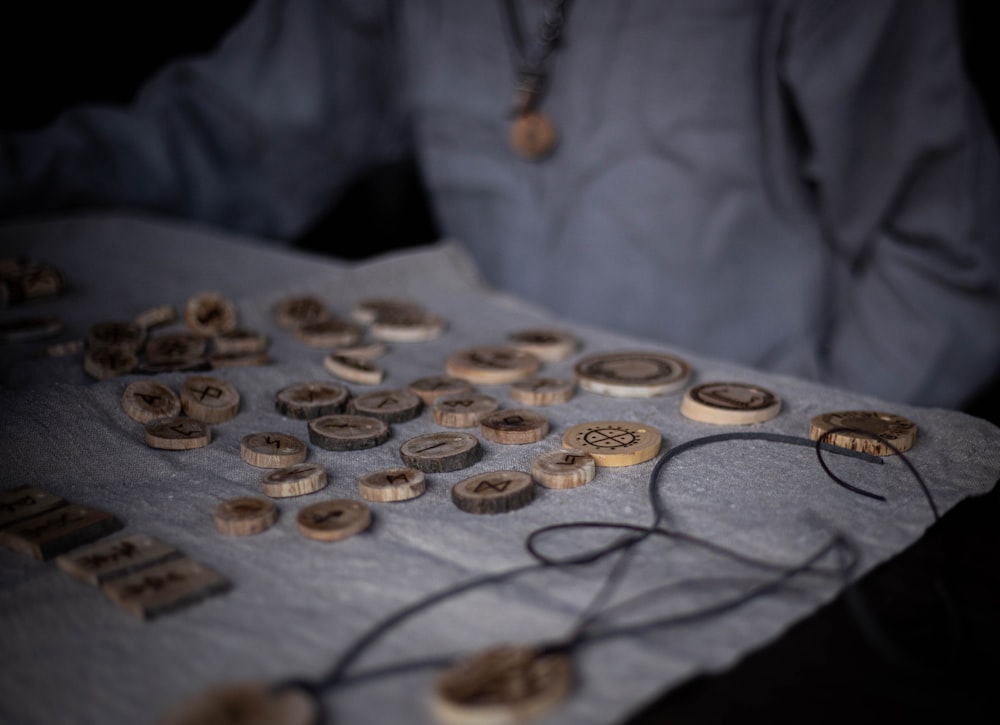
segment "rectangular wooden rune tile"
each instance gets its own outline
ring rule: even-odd
[[[65,501],[59,497],[31,486],[23,486],[0,492],[0,529],[4,528],[25,519],[64,505]]]
[[[69,504],[19,522],[5,528],[0,533],[0,544],[12,550],[32,556],[37,559],[46,560],[79,546],[90,543],[114,531],[120,529],[122,525],[114,515],[97,509],[75,504]]]
[[[193,604],[209,596],[226,591],[230,586],[229,581],[211,569],[189,558],[177,558],[139,571],[133,574],[106,582],[102,587],[108,597],[140,619],[149,619],[176,609]]]
[[[61,570],[89,584],[96,586],[115,578],[126,575],[181,555],[179,551],[172,547],[144,534],[134,534],[129,536],[110,540],[106,540],[65,553],[56,558],[56,563]]]

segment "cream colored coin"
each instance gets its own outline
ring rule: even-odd
[[[674,392],[683,388],[690,376],[690,369],[687,363],[675,357],[655,352],[634,351],[609,353],[589,356],[577,362],[574,369],[580,387],[595,393],[618,397],[650,397]]]
[[[367,325],[374,323],[377,319],[423,312],[422,307],[416,303],[408,300],[389,298],[371,298],[357,302],[351,312],[352,317],[359,323]]]
[[[499,402],[491,396],[478,393],[464,393],[442,397],[436,400],[433,406],[433,420],[439,425],[455,428],[476,427],[484,416],[495,411],[499,408]]]
[[[118,322],[112,321],[95,324],[91,327],[88,334],[88,345],[90,349],[105,348],[112,348],[136,352],[142,347],[145,337],[145,329],[135,322]]]
[[[154,421],[145,426],[145,441],[149,447],[166,450],[189,450],[207,446],[211,440],[211,430],[205,423],[191,418],[173,417]]]
[[[331,314],[325,302],[317,297],[310,295],[288,297],[278,302],[274,308],[274,315],[278,324],[286,328],[295,329],[304,325],[323,321],[329,318]]]
[[[216,686],[178,704],[157,721],[157,725],[320,725],[319,712],[315,702],[308,694],[297,688],[275,689],[270,683],[239,683]]]
[[[205,292],[194,296],[187,301],[184,310],[184,319],[189,328],[196,334],[206,337],[212,337],[233,331],[237,328],[238,320],[236,307],[232,301],[217,292]]]
[[[360,450],[378,446],[387,440],[391,432],[387,423],[368,416],[348,415],[344,414],[324,416],[312,420],[308,425],[310,442],[324,449],[338,451]]]
[[[238,413],[240,405],[240,394],[232,384],[218,377],[197,375],[189,377],[181,384],[180,398],[184,412],[191,417],[209,423],[220,423],[230,420]]]
[[[146,310],[135,317],[133,321],[145,330],[173,323],[177,321],[177,313],[175,308],[171,305],[160,305]]]
[[[447,725],[476,725],[518,723],[543,715],[568,697],[573,687],[573,673],[570,657],[562,652],[540,653],[532,647],[516,645],[499,645],[472,655],[454,664],[438,676],[433,693],[432,708],[438,720]]]
[[[298,530],[305,536],[319,541],[340,541],[367,529],[372,521],[369,507],[362,502],[346,499],[334,499],[310,505],[299,512],[297,519]]]
[[[362,384],[374,385],[380,383],[386,375],[382,369],[369,360],[347,356],[332,354],[325,357],[323,363],[325,368],[332,374],[347,381]]]
[[[332,354],[342,357],[365,360],[374,360],[386,354],[388,350],[388,346],[384,342],[374,341],[376,342],[360,343],[355,345],[344,347],[339,347],[334,350]]]
[[[687,418],[701,422],[720,425],[739,425],[763,422],[774,418],[780,411],[781,403],[777,396],[765,389],[757,386],[742,383],[720,382],[713,382],[695,386],[686,392],[679,411]]]
[[[122,348],[106,347],[87,350],[84,356],[83,366],[86,373],[98,380],[104,380],[130,373],[137,368],[139,360],[132,351]]]
[[[400,423],[414,419],[420,414],[423,404],[419,397],[408,391],[398,390],[382,390],[361,394],[351,400],[348,407],[351,413],[365,415],[377,418],[387,423]]]
[[[363,330],[355,323],[342,320],[329,319],[321,321],[303,324],[296,329],[296,334],[301,341],[311,347],[327,349],[354,345],[361,339]]]
[[[873,411],[857,410],[825,413],[811,418],[809,435],[812,440],[820,439],[833,445],[877,456],[891,455],[896,452],[905,452],[914,446],[917,430],[916,425],[905,417],[889,413]]]
[[[530,475],[521,471],[503,470],[478,474],[462,480],[452,488],[452,502],[460,509],[466,512],[476,514],[493,514],[504,513],[525,507],[534,500],[534,482]]]
[[[559,450],[541,454],[534,459],[531,465],[531,472],[535,481],[547,488],[554,489],[567,489],[579,487],[593,480],[596,474],[596,464],[591,454],[580,451]]]
[[[362,476],[359,480],[359,492],[363,498],[375,502],[396,502],[408,500],[418,497],[426,491],[426,481],[423,471],[410,467],[394,467],[375,471]]]
[[[304,462],[307,456],[307,449],[305,443],[293,436],[278,432],[251,433],[243,437],[241,441],[241,456],[244,461],[253,466],[264,468],[282,468]]]
[[[544,159],[553,152],[557,144],[558,138],[555,126],[547,115],[537,111],[529,111],[518,114],[511,123],[509,142],[512,148],[518,156],[526,160],[533,161]]]
[[[481,458],[482,450],[479,440],[473,435],[463,432],[443,432],[420,435],[405,441],[400,448],[400,457],[407,466],[431,473],[440,473],[458,470],[473,465]]]
[[[128,416],[139,423],[145,424],[158,419],[178,416],[181,411],[181,403],[179,398],[173,390],[161,383],[149,380],[140,380],[133,382],[126,386],[121,400],[123,409]]]
[[[589,453],[594,459],[596,465],[604,467],[618,467],[638,464],[654,458],[659,452],[662,440],[661,435],[655,428],[643,424],[624,421],[596,421],[573,426],[564,433],[562,443],[565,448]]]
[[[316,492],[326,487],[328,483],[328,477],[325,469],[322,465],[314,463],[301,463],[269,472],[263,479],[263,493],[273,498],[281,498],[299,496]]]
[[[404,312],[380,313],[371,324],[370,333],[375,339],[387,342],[397,342],[401,343],[429,341],[438,337],[445,331],[446,324],[444,319],[422,310],[412,310]]]
[[[575,385],[574,381],[566,379],[539,377],[533,377],[510,384],[510,394],[512,399],[520,403],[539,406],[565,403],[573,397],[575,390]]]
[[[214,514],[214,521],[216,529],[219,533],[229,536],[245,536],[258,534],[270,528],[277,519],[278,511],[274,503],[268,499],[253,497],[240,497],[221,502],[216,508]]]
[[[538,358],[531,354],[510,346],[481,346],[456,352],[449,356],[446,362],[446,374],[474,383],[489,384],[503,384],[510,383],[530,377],[536,373],[540,365]]]
[[[147,341],[143,352],[148,363],[155,365],[171,364],[179,362],[196,360],[205,354],[207,345],[204,339],[189,333],[166,333],[151,337]]]
[[[571,333],[567,331],[550,329],[529,329],[509,333],[508,338],[511,345],[519,349],[532,354],[543,361],[556,362],[564,360],[573,355],[579,344],[577,338]]]
[[[213,354],[225,356],[242,355],[250,355],[256,353],[263,353],[267,351],[269,346],[268,338],[260,332],[238,329],[218,336],[213,339]]]
[[[284,388],[275,395],[275,405],[278,412],[287,417],[299,419],[312,419],[322,416],[344,412],[350,393],[346,387],[336,383],[311,382],[297,384]]]
[[[419,397],[427,404],[431,405],[439,398],[451,395],[473,392],[473,385],[465,380],[448,376],[436,375],[421,378],[414,381],[408,386],[408,390]]]
[[[549,430],[549,424],[545,417],[531,410],[525,409],[507,409],[492,412],[480,419],[480,432],[484,438],[501,444],[516,445],[534,443],[544,439]]]

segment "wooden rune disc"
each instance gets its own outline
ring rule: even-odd
[[[593,480],[596,474],[596,464],[594,458],[588,453],[577,451],[557,450],[542,454],[536,457],[531,464],[531,472],[535,481],[547,488],[556,489],[567,489],[579,487]]]
[[[620,467],[638,464],[654,458],[659,452],[662,439],[661,434],[653,427],[637,423],[622,421],[595,421],[572,426],[563,434],[562,445],[567,449],[589,453],[593,458],[597,466],[610,467]]]
[[[212,337],[236,330],[238,322],[237,310],[234,303],[224,296],[216,292],[203,292],[192,297],[185,303],[184,314],[184,320],[188,327],[196,334],[206,337]]]
[[[304,495],[316,492],[327,486],[328,482],[327,472],[321,464],[313,463],[300,463],[269,472],[263,479],[263,494],[273,498],[283,498]]]
[[[558,137],[554,124],[547,115],[537,111],[528,111],[517,115],[512,121],[510,131],[510,146],[518,156],[527,160],[534,161],[543,159],[552,153],[557,145]]]
[[[297,337],[308,346],[318,348],[334,348],[355,345],[361,338],[363,331],[357,324],[348,321],[332,319],[327,319],[321,321],[302,324],[296,330]]]
[[[389,438],[390,428],[386,422],[367,416],[341,414],[325,416],[312,420],[308,425],[310,442],[326,450],[343,451],[359,450],[374,447],[383,443]]]
[[[134,352],[123,348],[107,347],[89,349],[84,355],[83,366],[86,373],[98,380],[104,380],[130,373],[138,366],[138,359]]]
[[[402,460],[407,466],[429,473],[443,473],[462,469],[472,465],[480,460],[482,453],[480,442],[475,436],[464,432],[440,432],[417,436],[406,441],[401,445],[399,453]]]
[[[199,360],[205,353],[207,346],[205,339],[190,333],[164,333],[149,338],[146,343],[143,352],[147,362],[152,365],[164,365],[175,364]]]
[[[297,517],[297,526],[300,532],[309,538],[322,541],[336,541],[345,539],[367,529],[371,522],[371,513],[367,505],[358,501],[347,499],[334,499],[310,505],[301,510]]]
[[[893,455],[894,451],[886,443],[891,444],[898,452],[905,452],[914,446],[917,429],[915,423],[902,416],[882,412],[858,410],[825,413],[811,418],[809,436],[813,440],[822,440],[833,445],[877,456]]]
[[[166,450],[188,450],[207,446],[211,440],[211,430],[206,424],[196,419],[181,417],[173,417],[153,421],[145,426],[145,441],[149,447]]]
[[[510,395],[513,400],[520,403],[540,406],[564,403],[573,397],[575,390],[575,384],[573,380],[566,379],[539,377],[533,377],[513,383],[510,387]]]
[[[531,410],[525,409],[508,409],[495,411],[482,417],[480,421],[480,431],[483,437],[494,442],[513,445],[534,443],[544,439],[549,430],[549,424],[546,418]]]
[[[266,335],[252,330],[238,329],[231,332],[225,333],[214,338],[212,342],[213,355],[220,356],[228,356],[249,355],[267,352],[269,345],[269,341]]]
[[[426,481],[423,471],[410,467],[394,467],[375,471],[362,476],[359,480],[359,492],[365,499],[375,502],[395,502],[408,500],[418,497],[426,491]]]
[[[649,397],[675,392],[684,387],[690,375],[690,369],[687,363],[675,357],[655,352],[628,351],[593,355],[578,361],[574,367],[574,372],[581,387],[591,392],[618,397]]]
[[[145,330],[173,323],[177,321],[177,311],[172,305],[166,304],[153,307],[146,310],[137,315],[132,321],[141,326]]]
[[[530,377],[536,373],[540,365],[538,358],[531,354],[510,346],[501,346],[497,345],[476,347],[458,351],[450,355],[446,361],[446,371],[448,375],[466,380],[472,383],[491,384],[506,384]]]
[[[215,527],[220,534],[231,536],[245,536],[259,534],[271,527],[277,519],[278,511],[274,503],[268,499],[253,497],[240,497],[221,502],[216,508],[214,514]]]
[[[88,345],[91,349],[104,348],[113,348],[136,352],[142,347],[145,337],[145,329],[140,325],[131,321],[125,322],[110,321],[94,324],[90,329],[88,335]]]
[[[191,417],[209,423],[221,423],[231,419],[239,412],[240,402],[240,394],[232,384],[218,377],[197,375],[189,377],[181,385],[180,398],[184,412]]]
[[[237,683],[217,686],[211,688],[179,703],[157,721],[157,725],[319,725],[319,713],[315,700],[299,688],[274,689],[269,683]]]
[[[275,406],[278,412],[287,417],[298,419],[312,419],[326,415],[341,413],[345,410],[350,393],[346,387],[337,383],[310,382],[292,385],[282,389],[275,395]]]
[[[241,457],[248,464],[263,468],[282,468],[304,462],[307,456],[307,447],[301,440],[293,436],[279,432],[262,432],[245,435],[242,439],[240,447]]]
[[[352,413],[374,417],[387,423],[400,423],[414,419],[420,414],[423,404],[422,400],[413,393],[402,390],[382,390],[361,394],[350,401],[349,409]]]
[[[572,692],[574,676],[569,655],[558,652],[540,654],[532,647],[516,645],[498,645],[472,655],[454,664],[439,675],[434,687],[432,708],[437,718],[448,725],[478,725],[522,722],[540,716],[564,700]]]
[[[535,496],[534,481],[530,475],[521,471],[501,470],[478,474],[462,480],[452,488],[452,502],[460,509],[471,514],[495,514],[504,513],[525,507],[533,501]]]
[[[181,403],[179,397],[172,389],[161,383],[150,380],[139,380],[126,385],[121,401],[123,409],[128,416],[137,422],[144,424],[159,419],[178,416],[181,411]]]
[[[465,380],[443,375],[435,375],[420,378],[409,384],[408,390],[419,397],[426,404],[431,405],[439,398],[451,395],[473,392],[472,384]]]
[[[375,339],[387,342],[421,342],[435,339],[443,333],[446,327],[445,319],[422,310],[417,309],[403,312],[379,313],[371,324],[370,333]]]
[[[332,374],[347,381],[362,384],[374,385],[380,383],[386,375],[382,369],[369,360],[355,357],[331,354],[325,357],[323,363],[325,368]]]
[[[781,400],[771,392],[763,388],[749,384],[726,382],[713,382],[695,386],[686,392],[679,411],[687,418],[701,422],[722,425],[740,425],[762,422],[772,419],[780,412]]]
[[[276,321],[280,326],[290,329],[295,329],[304,325],[323,321],[329,318],[331,314],[325,302],[319,298],[311,295],[289,297],[281,300],[275,305],[273,311]]]
[[[532,354],[544,361],[551,362],[557,362],[569,358],[577,349],[579,342],[575,335],[567,331],[551,329],[529,329],[512,332],[508,336],[511,345],[519,349]]]
[[[395,298],[369,298],[357,302],[352,308],[351,315],[357,322],[366,325],[370,325],[379,319],[409,315],[423,312],[423,308],[417,303],[410,300]]]
[[[433,405],[433,420],[439,425],[455,428],[475,427],[484,416],[499,409],[499,402],[491,396],[484,394],[471,392],[446,396],[437,399]]]

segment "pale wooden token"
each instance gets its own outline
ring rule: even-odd
[[[573,687],[573,673],[570,657],[562,652],[541,653],[531,647],[518,645],[498,645],[470,656],[452,665],[438,676],[433,693],[433,710],[438,720],[449,725],[479,725],[523,722],[542,715],[567,698]]]
[[[408,390],[419,397],[424,403],[431,405],[438,399],[445,396],[473,392],[473,385],[465,380],[449,376],[435,375],[420,378],[409,384]]]
[[[361,502],[348,499],[334,499],[310,505],[300,511],[297,518],[298,531],[309,538],[322,541],[337,541],[345,539],[367,529],[372,521],[369,507]]]
[[[331,374],[350,382],[373,385],[380,383],[385,375],[383,370],[369,360],[352,357],[330,354],[325,357],[323,362],[324,366]]]
[[[534,443],[544,439],[549,430],[549,423],[543,416],[531,410],[525,409],[498,410],[484,416],[480,421],[480,431],[484,438],[498,443],[516,445]]]
[[[558,137],[555,127],[551,120],[547,115],[537,111],[527,111],[517,115],[511,123],[510,136],[510,144],[515,153],[522,158],[531,161],[541,160],[550,155],[557,145]]]
[[[720,425],[742,425],[762,422],[772,419],[780,412],[781,404],[780,399],[771,392],[761,387],[743,383],[723,382],[713,382],[699,385],[688,390],[682,400],[680,411],[687,418],[701,422]]]
[[[213,518],[216,530],[223,535],[232,536],[245,536],[258,534],[270,528],[277,521],[278,511],[272,500],[255,497],[239,497],[221,502],[214,511]]]
[[[378,319],[394,315],[403,315],[422,312],[422,306],[410,300],[391,298],[371,298],[358,301],[352,309],[351,314],[354,319],[363,325],[370,325]]]
[[[0,492],[0,529],[23,520],[36,516],[62,506],[66,505],[66,501],[60,497],[43,490],[30,486],[25,485]]]
[[[453,471],[468,467],[479,461],[482,455],[482,448],[478,439],[473,435],[463,432],[441,432],[417,436],[406,441],[400,447],[400,457],[406,465],[428,473],[441,473]]]
[[[171,324],[177,321],[177,314],[176,310],[172,305],[166,304],[147,309],[135,317],[133,321],[144,329],[147,330],[151,328]]]
[[[464,394],[451,395],[440,398],[433,403],[433,420],[439,425],[456,428],[476,427],[484,416],[495,411],[499,408],[499,402],[491,396],[478,393],[462,393]]]
[[[207,423],[220,423],[230,420],[238,413],[240,405],[240,395],[237,389],[228,381],[212,376],[197,375],[189,377],[181,384],[180,397],[183,410],[188,416]]]
[[[0,530],[0,545],[17,552],[28,555],[40,560],[46,560],[77,547],[94,541],[122,527],[121,522],[113,515],[104,511],[76,504],[67,504],[10,525]]]
[[[105,348],[121,349],[135,353],[143,346],[145,335],[145,328],[134,322],[107,321],[95,324],[89,329],[88,338],[88,347],[92,349]]]
[[[397,342],[401,343],[429,341],[438,337],[445,331],[446,323],[443,318],[422,310],[411,310],[404,312],[380,313],[371,324],[370,333],[374,338],[387,342]]]
[[[194,296],[186,302],[184,310],[184,319],[189,328],[196,334],[206,337],[212,337],[236,330],[238,323],[238,318],[236,306],[231,300],[217,292],[204,292]]]
[[[540,406],[558,404],[566,402],[572,398],[575,392],[575,381],[567,379],[540,377],[533,377],[513,383],[510,387],[510,394],[512,399],[520,403]]]
[[[420,414],[423,403],[419,397],[407,391],[399,390],[384,390],[370,392],[359,395],[351,400],[348,407],[351,412],[360,415],[365,415],[377,418],[387,423],[400,423],[414,419]]]
[[[143,352],[147,362],[152,365],[168,365],[198,360],[204,355],[207,347],[205,339],[190,333],[165,333],[150,337],[146,342]]]
[[[104,380],[128,374],[137,368],[139,361],[134,352],[123,348],[107,347],[88,349],[84,356],[83,366],[86,373],[98,380]]]
[[[321,464],[313,463],[301,463],[269,472],[263,480],[263,493],[273,498],[281,498],[305,495],[318,491],[326,487],[328,483],[328,478],[326,470]]]
[[[307,456],[307,447],[301,440],[293,436],[279,432],[263,432],[245,435],[242,439],[240,449],[242,459],[247,463],[254,466],[264,468],[282,468],[304,462]]]
[[[274,316],[279,325],[286,328],[295,329],[304,325],[324,321],[330,318],[331,314],[329,309],[324,301],[315,296],[309,295],[303,295],[286,298],[278,302],[274,308]]]
[[[212,342],[213,355],[229,356],[234,355],[251,355],[257,353],[265,353],[269,346],[269,341],[266,335],[256,331],[241,329],[237,329],[230,332],[224,333],[214,338]]]
[[[185,557],[177,558],[140,570],[133,574],[106,582],[101,588],[110,599],[140,619],[149,619],[200,601],[208,597],[228,590],[230,586],[228,580],[204,565]]]
[[[373,360],[385,355],[389,348],[385,343],[378,341],[362,343],[346,347],[339,347],[334,350],[333,354],[340,357],[365,360]]]
[[[917,427],[911,420],[899,415],[877,411],[856,410],[852,411],[829,412],[811,418],[809,435],[812,440],[819,440],[837,446],[877,456],[893,455],[896,451],[904,452],[912,448],[915,442]],[[895,447],[895,452],[889,445]]]
[[[319,712],[315,700],[302,690],[297,688],[276,689],[268,683],[238,683],[215,686],[178,704],[157,721],[157,725],[321,725]]]
[[[179,556],[180,552],[167,544],[143,534],[134,534],[112,540],[102,541],[64,553],[56,558],[56,564],[64,572],[93,586],[99,586],[103,583]]]
[[[270,357],[266,351],[261,352],[229,354],[214,354],[209,357],[208,361],[212,369],[225,369],[237,367],[266,365],[270,363]]]
[[[346,387],[336,383],[311,382],[292,385],[282,389],[275,395],[275,405],[278,412],[287,417],[299,419],[312,419],[326,415],[341,413],[345,410],[350,393]]]
[[[308,425],[310,442],[324,449],[338,451],[345,451],[366,449],[380,445],[388,439],[391,431],[389,425],[373,417],[343,414],[323,416],[312,420]]]
[[[449,375],[467,380],[472,383],[491,384],[507,384],[533,376],[537,371],[540,365],[538,358],[531,354],[510,346],[482,346],[454,352],[446,361],[446,371]]]
[[[572,450],[578,450],[591,454],[597,466],[610,467],[618,467],[638,464],[654,458],[659,452],[662,439],[661,434],[654,428],[645,424],[623,421],[595,421],[572,426],[563,434],[562,443],[565,448]]]
[[[678,358],[655,352],[628,351],[593,355],[580,360],[573,368],[580,386],[591,392],[618,397],[650,397],[674,392],[683,388],[690,376],[690,369],[687,363]]]
[[[137,422],[145,424],[159,419],[178,416],[181,411],[181,403],[179,397],[172,389],[161,383],[149,380],[132,381],[126,386],[121,401],[123,409],[128,416]]]
[[[62,318],[51,316],[33,316],[31,317],[24,317],[0,323],[0,343],[26,342],[44,339],[55,336],[61,332],[64,326]]]
[[[559,450],[541,454],[534,459],[531,465],[531,472],[535,481],[547,488],[554,489],[568,489],[578,487],[590,482],[596,476],[596,464],[591,454],[580,451]]]
[[[154,421],[145,426],[145,442],[149,447],[166,450],[189,450],[207,446],[211,440],[211,430],[205,423],[191,418],[179,417],[173,417]]]
[[[296,335],[303,343],[311,347],[327,349],[355,345],[361,338],[363,330],[355,323],[342,320],[329,319],[321,321],[303,324],[296,329]]]
[[[466,512],[476,514],[493,514],[504,513],[525,507],[533,501],[535,496],[533,479],[530,475],[521,471],[502,470],[478,474],[462,480],[452,488],[452,501],[460,509]]]
[[[551,329],[529,329],[512,332],[508,336],[511,345],[519,349],[532,354],[543,361],[554,362],[565,360],[574,354],[578,347],[579,343],[575,335],[567,331]]]
[[[418,497],[426,491],[426,480],[423,472],[415,468],[409,467],[394,467],[375,471],[362,476],[359,480],[359,492],[363,498],[375,502],[396,502],[408,500]]]

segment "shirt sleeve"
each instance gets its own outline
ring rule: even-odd
[[[980,107],[964,76],[953,3],[942,0],[873,1],[809,0],[795,3],[782,65],[783,79],[802,125],[801,175],[810,190],[825,238],[836,260],[834,291],[818,364],[826,382],[899,400],[956,407],[969,399],[1000,365],[1000,182],[997,148]]]
[[[397,84],[391,39],[392,28],[382,3],[353,0],[259,0],[210,56],[173,62],[149,82],[128,108],[91,106],[70,110],[41,131],[0,140],[0,215],[7,216],[79,207],[137,207],[186,217],[265,236],[288,237],[297,234],[329,204],[333,195],[364,165],[402,157],[408,142]]]

